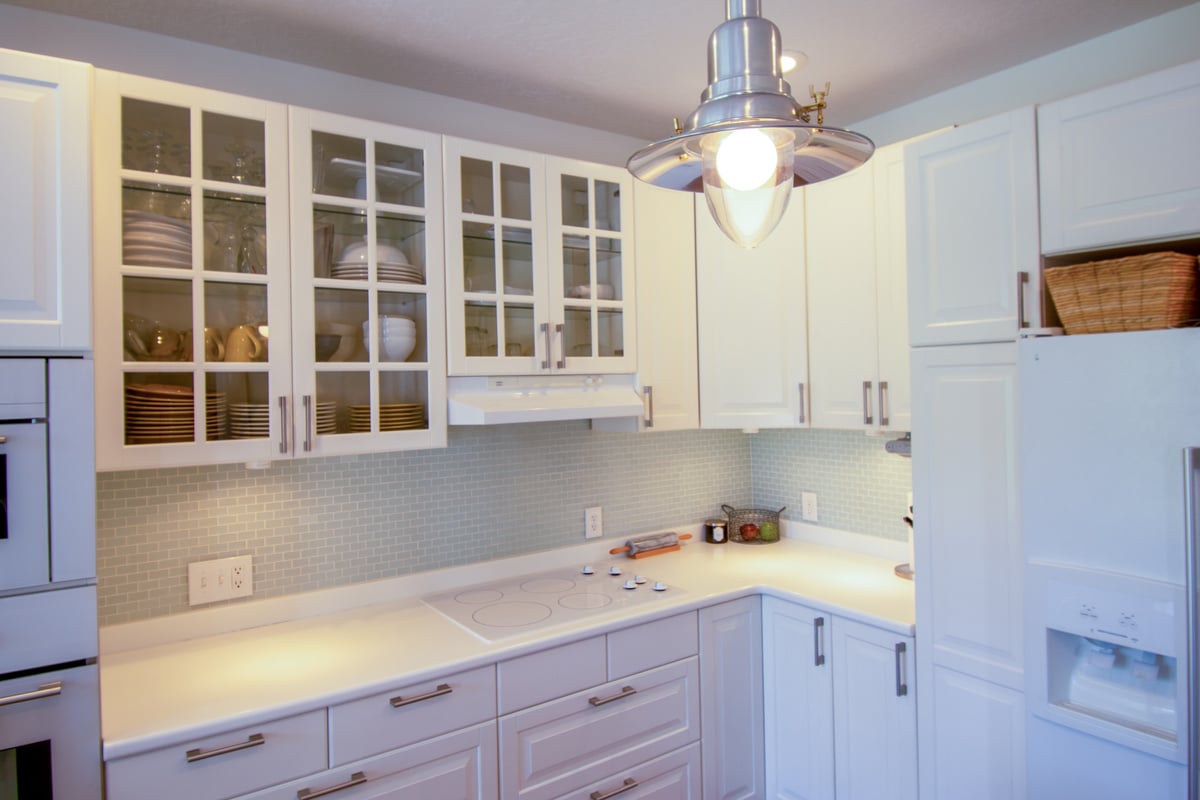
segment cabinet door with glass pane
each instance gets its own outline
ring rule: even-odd
[[[283,105],[99,70],[96,77],[94,217],[95,255],[95,346],[97,397],[97,466],[106,469],[263,460],[291,454],[290,351],[287,120]]]
[[[444,273],[440,136],[303,109],[291,108],[293,275],[294,392],[297,400],[296,445],[299,456],[446,446]]]
[[[547,162],[551,314],[555,335],[551,338],[557,372],[634,372],[636,365],[632,207],[632,178],[624,169],[550,157]]]
[[[537,374],[551,371],[553,324],[548,308],[550,293],[547,274],[545,158],[538,154],[448,137],[444,139],[446,187],[446,268],[448,369],[451,375]]]

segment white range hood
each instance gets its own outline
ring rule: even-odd
[[[642,399],[635,391],[633,375],[557,375],[550,376],[450,377],[448,383],[448,422],[452,425],[478,425],[641,416],[645,411]]]

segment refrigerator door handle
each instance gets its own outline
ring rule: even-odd
[[[1188,598],[1187,620],[1188,640],[1187,650],[1188,658],[1187,683],[1188,713],[1188,757],[1187,761],[1188,789],[1187,800],[1200,800],[1200,673],[1200,638],[1196,634],[1196,627],[1200,622],[1200,598],[1196,595],[1200,585],[1200,497],[1200,447],[1190,447],[1184,449],[1184,480],[1187,581],[1186,589]]]

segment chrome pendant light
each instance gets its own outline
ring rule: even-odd
[[[626,167],[636,178],[657,186],[683,191],[704,192],[710,211],[721,229],[729,238],[748,249],[762,242],[777,225],[786,208],[792,188],[836,177],[868,161],[875,147],[869,138],[851,131],[823,126],[826,92],[813,92],[813,105],[800,105],[792,96],[789,84],[783,79],[780,63],[782,51],[779,29],[762,16],[760,0],[727,0],[727,18],[710,36],[708,52],[708,86],[702,94],[700,104],[675,135],[643,148],[630,158]],[[816,125],[810,122],[813,111],[817,113]]]

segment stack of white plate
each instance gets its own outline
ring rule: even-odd
[[[230,407],[230,421],[231,435],[233,439],[265,438],[269,436],[269,404],[233,403]]]
[[[336,419],[337,409],[336,401],[316,402],[316,433],[321,435],[330,434],[335,434],[337,431]]]
[[[380,262],[377,266],[377,276],[379,281],[420,284],[424,284],[424,275],[420,267],[411,265],[392,262]],[[330,273],[332,278],[343,280],[368,280],[368,268],[366,264],[358,261],[353,262],[338,262],[333,265]]]
[[[133,444],[191,442],[194,438],[194,400],[192,387],[163,384],[129,384],[125,391],[125,421],[126,443]],[[224,438],[227,421],[226,396],[219,392],[208,392],[206,406],[206,437],[209,441]]]
[[[380,431],[394,431],[420,429],[427,427],[424,404],[419,403],[396,403],[392,404],[380,404]],[[350,405],[350,431],[357,433],[370,431],[370,405]]]
[[[177,268],[190,268],[192,264],[191,226],[185,221],[152,212],[126,209],[124,215],[123,262],[130,265]]]

